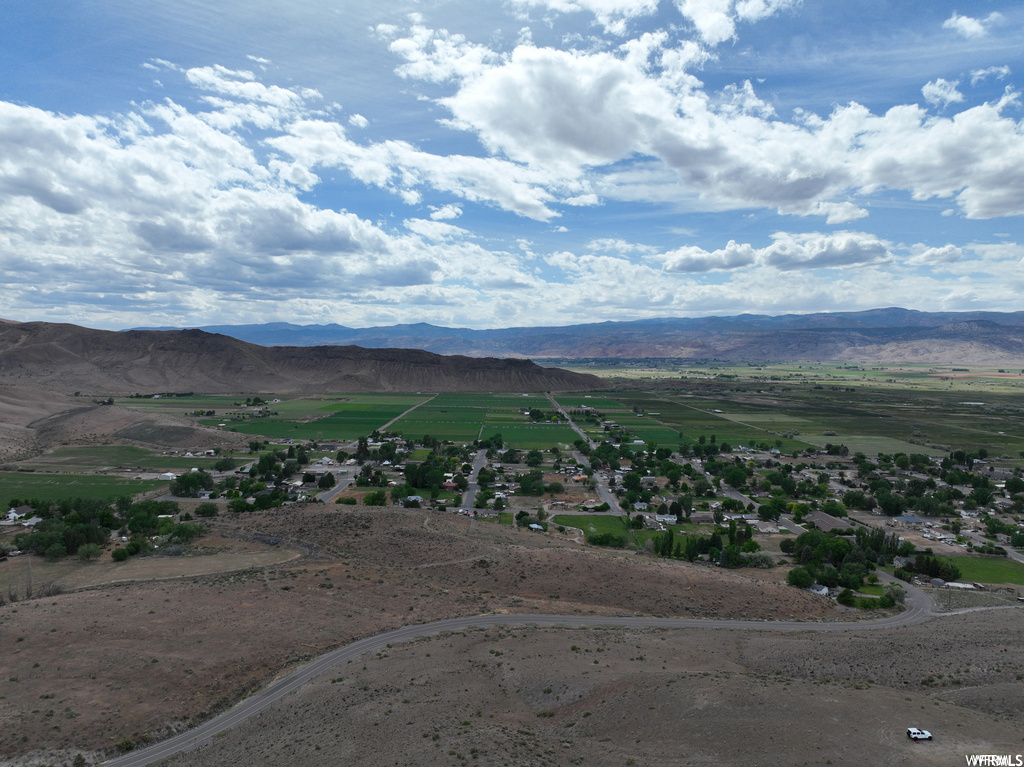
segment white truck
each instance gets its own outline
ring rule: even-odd
[[[916,742],[920,740],[931,740],[932,736],[929,731],[920,729],[915,727],[909,727],[907,730],[907,737]]]

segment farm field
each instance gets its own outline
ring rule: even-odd
[[[12,499],[37,498],[41,500],[57,500],[76,497],[93,499],[112,500],[120,496],[146,492],[167,485],[166,481],[146,480],[134,480],[98,475],[78,475],[13,472],[0,472],[0,505],[7,503]]]
[[[472,394],[439,394],[427,404],[421,406],[398,421],[390,428],[408,439],[421,439],[425,435],[440,439],[467,442],[500,434],[506,445],[520,449],[541,449],[570,444],[579,436],[566,424],[528,423],[520,411],[523,407],[551,411],[550,403],[544,395]]]
[[[714,368],[707,369],[708,379],[690,375],[676,386],[660,382],[650,392],[638,388],[616,392],[614,396],[626,406],[643,408],[650,418],[680,429],[689,437],[714,433],[718,440],[736,444],[782,441],[781,449],[785,452],[828,443],[845,444],[852,450],[873,454],[880,452],[917,452],[936,455],[956,449],[974,450],[984,446],[990,453],[1018,457],[1024,448],[1024,406],[1020,397],[1024,380],[993,378],[994,384],[980,391],[973,380],[945,381],[943,386],[935,386],[935,373],[928,369],[861,371],[865,377],[856,387],[809,376],[813,371],[792,371],[794,378],[781,380],[754,377],[765,372],[736,366],[730,374]],[[724,387],[712,375],[729,375]]]
[[[222,418],[205,419],[201,422],[208,426],[226,422],[229,428],[241,433],[263,436],[272,439],[336,440],[351,441],[367,436],[407,410],[429,400],[431,395],[383,394],[355,394],[313,399],[307,398],[283,401],[266,406],[278,414],[242,421],[233,421]]]
[[[570,446],[579,436],[570,426],[562,424],[496,424],[489,422],[484,425],[481,435],[484,439],[500,433],[506,445],[518,449],[545,449],[557,446],[562,447]]]
[[[163,455],[139,447],[124,445],[99,445],[87,447],[77,446],[59,447],[47,453],[17,462],[17,467],[49,472],[84,473],[126,467],[154,470],[187,470],[195,467],[208,469],[220,459],[216,457]]]

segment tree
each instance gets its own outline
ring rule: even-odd
[[[625,474],[623,478],[623,485],[627,490],[638,492],[642,489],[642,478],[640,474],[634,470]]]
[[[336,480],[334,474],[330,472],[325,472],[324,475],[317,480],[317,487],[322,490],[327,490],[334,487],[336,484]]]
[[[838,603],[847,606],[852,607],[856,606],[857,599],[853,591],[846,587],[836,598]]]
[[[210,502],[205,502],[200,504],[196,507],[195,512],[198,516],[205,517],[210,517],[218,515],[218,509],[217,504]]]
[[[216,462],[213,467],[216,471],[223,472],[231,471],[235,469],[238,463],[233,458],[225,457]]]
[[[370,452],[367,437],[361,437],[358,441],[355,457],[356,461],[361,465],[370,458]]]
[[[720,566],[733,569],[741,567],[744,563],[744,559],[739,546],[731,544],[725,547],[722,551],[718,562]]]
[[[787,574],[787,583],[792,586],[799,588],[809,588],[814,584],[814,579],[810,572],[805,567],[795,567]]]
[[[67,548],[63,542],[55,542],[46,548],[45,555],[48,560],[55,561],[62,558],[67,555]]]
[[[747,474],[741,467],[735,467],[726,472],[724,480],[728,485],[734,488],[739,489],[743,488],[746,484],[747,480]]]

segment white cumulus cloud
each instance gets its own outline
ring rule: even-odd
[[[763,248],[755,248],[749,244],[730,241],[724,248],[709,252],[695,246],[689,246],[666,253],[662,258],[663,268],[666,272],[696,273],[721,270],[731,270],[757,265],[771,267],[780,270],[835,268],[875,264],[889,260],[891,256],[888,244],[871,234],[860,232],[813,233],[797,234],[780,232],[773,235],[771,244]]]
[[[950,82],[942,78],[939,78],[934,81],[928,82],[922,89],[922,94],[928,102],[936,106],[944,107],[952,103],[962,102],[964,99],[964,95],[957,90],[958,81]]]
[[[951,30],[968,39],[975,39],[983,37],[987,34],[990,27],[1003,19],[1002,15],[997,12],[993,12],[983,19],[962,15],[954,12],[950,18],[943,22],[943,28]]]

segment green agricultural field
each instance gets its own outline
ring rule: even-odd
[[[500,433],[506,444],[519,448],[543,448],[572,443],[579,436],[564,424],[529,424],[521,412],[522,408],[535,408],[550,411],[551,406],[546,397],[538,395],[478,394],[441,394],[401,419],[391,428],[407,438],[421,439],[424,435],[459,442],[468,442]]]
[[[943,558],[959,567],[961,573],[961,581],[991,584],[1011,584],[1024,585],[1024,565],[1008,558],[984,556],[962,556]]]
[[[410,409],[430,399],[430,395],[393,395],[381,394],[367,395],[356,394],[317,399],[300,399],[267,405],[278,415],[243,421],[235,421],[222,418],[204,420],[203,424],[212,425],[227,423],[229,428],[240,433],[258,435],[274,439],[356,440],[384,427],[388,423]]]
[[[681,441],[686,441],[686,437],[680,435],[680,431],[664,425],[652,423],[646,418],[644,423],[637,422],[628,425],[629,431],[633,432],[638,439],[642,439],[647,443],[676,449]]]
[[[185,397],[135,398],[119,398],[115,400],[115,405],[138,410],[152,410],[173,411],[177,410],[189,412],[196,410],[217,410],[234,409],[235,403],[245,401],[246,396],[202,395],[193,395]]]
[[[851,453],[860,452],[869,457],[873,457],[881,453],[889,454],[902,453],[918,453],[931,456],[944,456],[947,451],[914,444],[893,438],[861,435],[855,436],[844,436],[840,434],[833,436],[801,435],[801,439],[821,447],[830,443],[834,445],[841,444],[849,448]]]
[[[59,447],[50,452],[17,462],[19,467],[32,469],[36,471],[87,472],[124,466],[138,466],[142,460],[153,457],[153,452],[141,448],[129,446],[97,445],[93,446]]]
[[[487,416],[486,409],[474,406],[462,407],[446,404],[441,406],[432,402],[418,408],[393,424],[390,430],[401,434],[407,439],[419,440],[425,435],[444,440],[468,442],[478,439],[482,425]]]
[[[161,455],[152,451],[132,446],[110,445],[59,447],[50,452],[17,462],[17,467],[45,472],[87,473],[118,468],[135,468],[151,470],[185,470],[193,468],[211,468],[220,458],[200,456],[193,457]]]
[[[126,479],[104,476],[65,475],[16,472],[0,472],[0,505],[9,503],[11,499],[37,498],[52,501],[73,497],[108,500],[113,500],[120,496],[142,493],[167,485],[168,482]]]
[[[555,396],[556,402],[568,411],[584,405],[602,412],[613,411],[629,411],[629,407],[618,400],[601,394],[562,394]]]
[[[561,446],[570,446],[580,436],[572,428],[564,424],[495,424],[489,421],[483,428],[481,434],[484,439],[500,433],[506,446],[518,449],[545,449]]]

